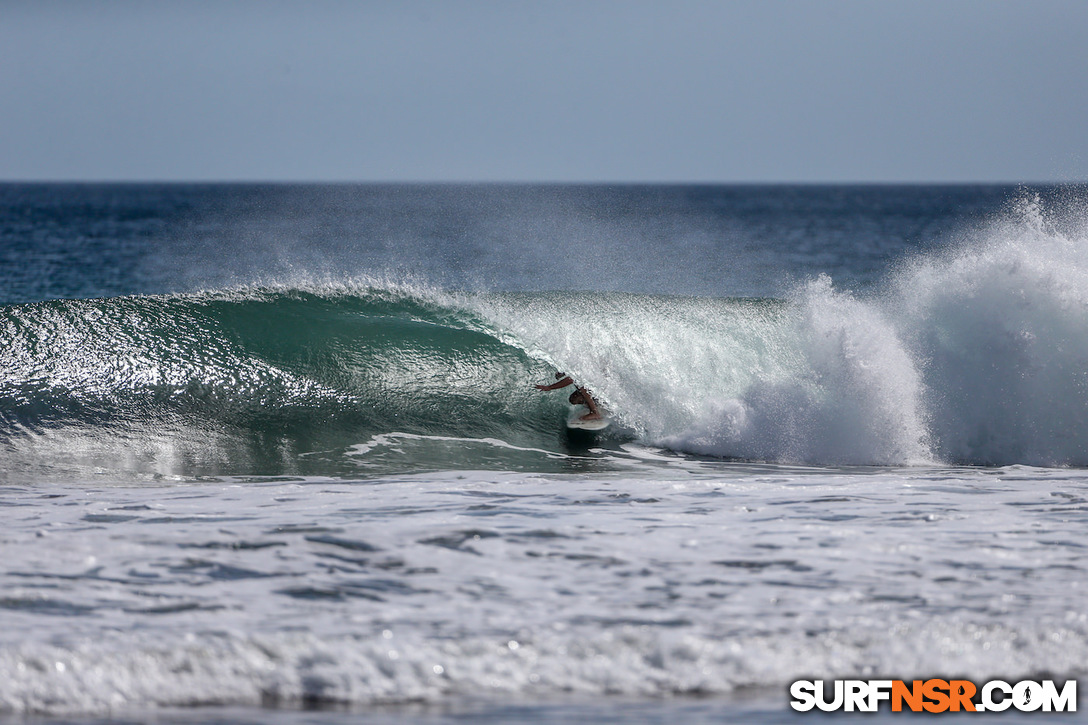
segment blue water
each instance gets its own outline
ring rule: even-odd
[[[1088,651],[1083,555],[1088,477],[1088,219],[1079,187],[943,186],[5,185],[0,185],[0,547],[0,717],[308,722],[307,707],[327,718],[413,718],[417,721],[604,720],[619,712],[625,721],[794,721],[785,693],[792,679],[815,677],[1080,677]],[[567,431],[566,392],[537,392],[560,369],[591,388],[615,422],[599,435]]]

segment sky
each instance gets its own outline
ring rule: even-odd
[[[0,181],[436,181],[741,183],[810,182],[1023,182],[1088,180],[1088,3],[1081,0],[658,0],[397,0],[347,1],[211,0],[161,1],[0,0]]]

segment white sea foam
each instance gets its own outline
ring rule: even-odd
[[[423,638],[416,633],[322,638],[307,634],[206,633],[181,637],[122,636],[111,634],[66,645],[43,644],[0,647],[0,714],[104,714],[160,708],[218,705],[270,706],[435,703],[459,697],[544,698],[569,695],[663,697],[687,694],[728,694],[747,688],[784,689],[791,681],[818,673],[824,678],[890,674],[907,679],[951,672],[981,680],[1000,677],[1014,681],[1047,672],[1075,672],[1082,666],[1088,640],[1085,620],[1043,623],[1011,630],[1003,624],[982,625],[952,618],[926,621],[898,620],[861,623],[847,630],[806,634],[754,632],[721,637],[684,629],[672,632],[633,625],[533,633],[523,640],[506,637]]]
[[[447,436],[432,436],[397,432],[373,436],[369,441],[349,447],[346,452],[349,456],[362,458],[375,449],[391,447],[395,447],[406,441],[431,441],[456,444],[460,446],[485,446],[510,451],[537,453],[544,457],[558,459],[569,458],[566,454],[534,448],[519,447],[495,438],[466,438]]]
[[[1082,533],[1085,471],[1055,469],[839,469],[697,462],[669,467],[670,455],[626,446],[643,469],[593,475],[466,471],[436,472],[353,482],[324,479],[209,481],[179,485],[4,487],[10,518],[0,537],[7,563],[0,575],[0,713],[124,714],[174,706],[435,703],[483,696],[519,702],[576,695],[667,698],[679,694],[724,694],[755,687],[781,692],[793,678],[875,675],[1025,678],[1043,672],[1083,675],[1088,631],[1083,606]]]

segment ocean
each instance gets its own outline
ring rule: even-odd
[[[0,191],[0,722],[458,722],[791,723],[835,717],[791,709],[789,684],[805,679],[1075,680],[1088,670],[1088,194],[1082,186],[910,186],[6,184]],[[601,433],[567,430],[569,389],[541,392],[562,371],[589,388],[614,421]],[[1034,719],[1012,711],[971,721]],[[885,709],[875,721],[913,719]]]

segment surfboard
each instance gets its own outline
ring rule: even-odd
[[[610,418],[604,417],[597,419],[584,420],[579,417],[585,413],[577,412],[567,420],[567,427],[570,429],[575,429],[593,431],[603,430],[609,426],[611,422]]]

